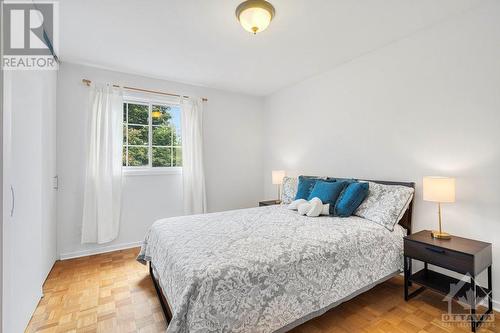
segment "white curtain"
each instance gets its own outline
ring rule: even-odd
[[[88,114],[88,120],[86,173],[84,196],[84,204],[82,226],[82,243],[105,243],[114,240],[118,234],[121,209],[122,183],[122,155],[123,133],[122,125],[123,109],[123,99],[121,90],[108,86],[103,88],[91,88],[90,100]]]
[[[181,107],[182,137],[182,162],[184,214],[197,214],[206,213],[207,209],[206,200],[204,171],[203,160],[203,143],[202,120],[203,116],[202,111],[203,105],[201,99],[195,98],[182,98],[180,103]]]

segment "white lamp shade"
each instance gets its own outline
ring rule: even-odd
[[[455,179],[447,177],[423,177],[423,200],[426,201],[445,203],[450,203],[455,202]]]
[[[273,170],[272,173],[272,183],[273,185],[277,185],[282,184],[283,180],[283,179],[285,176],[285,171],[283,170]]]

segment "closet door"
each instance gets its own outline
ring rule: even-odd
[[[43,95],[43,102],[41,111],[42,149],[42,194],[41,192],[42,205],[42,280],[45,280],[57,258],[57,238],[56,209],[57,191],[58,181],[56,177],[56,97],[57,75],[57,71],[45,71],[40,75],[44,76]]]
[[[23,332],[42,294],[42,222],[42,139],[41,130],[44,95],[45,74],[37,71],[6,71],[4,79],[4,170],[3,195],[4,199],[3,242],[3,332]]]

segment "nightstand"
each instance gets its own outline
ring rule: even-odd
[[[277,205],[281,203],[281,201],[279,200],[267,200],[265,201],[260,201],[259,203],[259,207],[266,206]]]
[[[449,298],[449,302],[453,299],[468,300],[470,308],[470,317],[472,332],[475,332],[480,323],[485,319],[485,315],[492,312],[492,249],[491,244],[474,240],[453,236],[448,240],[438,239],[431,237],[431,231],[424,230],[404,238],[404,296],[407,301],[427,288],[445,295]],[[428,264],[430,264],[466,275],[471,276],[470,283],[437,272],[428,268]],[[488,278],[488,287],[484,288],[476,284],[475,279],[477,275],[487,269]],[[477,303],[487,298],[488,302],[488,309],[483,315],[476,315]],[[412,275],[412,258],[424,262],[424,268]],[[422,286],[409,294],[409,286],[413,283]]]

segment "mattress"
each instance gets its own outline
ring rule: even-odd
[[[158,275],[161,287],[169,302],[173,316],[166,332],[274,332],[289,329],[370,287],[401,270],[403,263],[403,238],[406,231],[398,225],[392,233],[380,225],[358,217],[341,218],[324,216],[315,218],[302,216],[295,212],[280,205],[163,219],[154,223],[147,234],[138,258],[141,263],[152,262]]]

